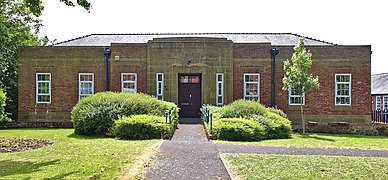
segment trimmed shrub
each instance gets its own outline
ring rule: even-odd
[[[146,115],[135,115],[131,117],[123,117],[116,121],[114,126],[112,129],[112,135],[118,138],[123,139],[139,140],[150,139],[171,138],[175,127],[174,124],[165,124],[165,118],[156,116]]]
[[[247,119],[241,118],[223,118],[213,121],[212,135],[213,134],[217,139],[221,140],[238,141],[257,141],[262,140],[266,138],[265,129],[265,128],[261,123]]]
[[[268,111],[276,114],[282,117],[287,118],[287,116],[281,109],[277,109],[270,107],[267,108]]]
[[[12,120],[11,119],[7,117],[5,110],[6,102],[6,94],[1,88],[0,91],[0,127],[2,127],[6,125],[8,123],[12,122]]]
[[[241,100],[243,99],[235,101],[234,102],[230,104],[225,106],[220,110],[220,114],[222,118],[233,118],[237,117],[246,118],[250,118],[254,116],[255,115],[262,114],[266,114],[267,110],[264,105],[260,104],[255,101],[249,100]]]
[[[138,93],[133,94],[131,93],[124,93],[103,92],[90,96],[89,96],[79,101],[73,108],[71,113],[71,117],[75,130],[75,134],[105,136],[113,126],[115,121],[122,117],[128,117],[132,115],[146,114],[164,117],[166,112],[175,108],[174,115],[175,119],[173,121],[176,125],[178,117],[178,107],[173,103],[162,101],[155,98],[149,95]]]
[[[266,130],[266,139],[276,139],[289,138],[292,132],[291,123],[288,119],[284,118],[273,113],[268,113],[267,112],[266,117],[261,115],[256,115],[251,119],[253,119],[264,125],[264,126]]]
[[[265,108],[265,106],[254,101],[246,100],[238,100],[226,106],[225,106],[218,110],[220,118],[243,118],[249,121],[253,121],[258,123],[264,127],[264,138],[260,139],[271,139],[290,138],[292,131],[291,123],[286,117],[285,119],[286,115],[283,111],[271,108]],[[213,116],[215,120],[213,124],[213,129],[219,129],[218,125],[220,125],[218,121],[218,117]],[[219,135],[215,135],[216,137]]]

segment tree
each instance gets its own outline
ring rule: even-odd
[[[28,9],[29,7],[30,12],[32,13],[36,16],[39,17],[44,9],[44,8],[42,5],[42,0],[24,0],[24,4],[25,4]],[[91,6],[90,2],[87,0],[77,0],[77,4],[85,9],[89,12],[90,12]],[[58,1],[62,2],[68,6],[74,7],[76,5],[70,0],[60,0]]]
[[[11,119],[8,118],[5,111],[4,107],[5,107],[6,96],[4,92],[3,92],[1,88],[0,91],[0,127],[1,127],[8,123],[12,122]]]
[[[40,26],[42,25],[40,20],[30,12],[27,6],[22,1],[6,0],[0,0],[0,75],[0,88],[2,88],[7,94],[5,111],[11,113],[13,119],[16,119],[18,99],[18,60],[18,50],[19,46],[40,45],[40,41],[37,35]]]
[[[298,44],[294,48],[294,52],[292,56],[291,61],[287,59],[284,63],[284,67],[285,75],[283,79],[283,90],[286,91],[293,90],[300,94],[300,100],[303,98],[303,94],[319,87],[319,79],[317,75],[314,79],[313,74],[309,74],[309,70],[312,64],[312,60],[311,59],[312,55],[310,51],[306,51],[304,44],[304,38],[300,38]],[[300,106],[302,122],[302,126],[303,134],[305,134],[305,122],[304,118],[303,105],[300,101]]]
[[[46,37],[40,38],[38,36],[39,29],[42,25],[41,20],[37,18],[41,15],[44,8],[41,0],[0,0],[0,86],[7,94],[5,111],[11,114],[12,119],[17,119],[18,97],[18,78],[18,48],[21,46],[34,46],[47,45],[48,42],[52,42]],[[77,4],[90,11],[91,5],[88,0],[77,0]],[[71,0],[58,0],[69,6],[75,6]]]

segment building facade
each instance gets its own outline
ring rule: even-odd
[[[174,102],[181,108],[180,117],[199,117],[201,104],[226,105],[237,99],[251,99],[268,106],[276,106],[286,112],[296,126],[300,121],[300,102],[304,107],[306,120],[323,123],[344,121],[353,124],[369,124],[371,120],[370,112],[371,76],[371,45],[343,46],[309,38],[305,39],[306,48],[311,51],[313,62],[311,73],[319,76],[320,88],[307,93],[301,99],[298,93],[292,90],[282,91],[283,61],[291,58],[300,35],[286,33],[274,34],[250,33],[229,33],[225,34],[199,33],[197,34],[93,34],[46,47],[20,47],[19,62],[19,122],[70,122],[70,111],[79,100],[89,95],[106,90],[118,92],[139,92],[153,95],[160,99]],[[274,48],[278,49],[275,66],[273,54],[269,51]],[[111,53],[108,57],[108,67],[104,53],[108,48]]]
[[[375,74],[371,76],[371,86],[372,104],[372,111],[388,111],[388,73],[384,73],[380,74]]]

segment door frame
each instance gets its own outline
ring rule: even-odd
[[[181,101],[180,103],[181,100],[179,96],[181,87],[180,84],[181,86],[180,77],[183,76],[199,76],[200,80],[199,87],[200,85],[199,92],[200,97],[199,104],[200,102],[199,107],[199,109],[202,105],[202,84],[203,80],[202,77],[202,73],[179,73],[177,74],[178,88],[177,95],[178,103],[178,107],[182,107],[180,105]],[[200,108],[199,111],[200,113]]]

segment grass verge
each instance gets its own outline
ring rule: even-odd
[[[90,137],[75,135],[73,129],[6,129],[0,131],[0,136],[7,138],[21,138],[44,139],[54,142],[53,145],[43,147],[43,148],[12,153],[0,153],[0,177],[7,179],[116,179],[120,177],[126,169],[133,166],[135,161],[141,157],[149,148],[160,142],[160,140],[132,141],[126,141],[109,138]]]
[[[293,134],[293,138],[289,139],[280,139],[266,140],[254,142],[249,142],[221,141],[217,140],[216,143],[233,144],[256,145],[277,146],[296,147],[319,148],[333,148],[356,149],[365,149],[384,150],[388,150],[388,137],[382,136],[370,136],[366,135],[346,134],[325,134],[322,133],[318,134],[308,134],[304,135],[298,134]]]
[[[233,177],[237,179],[388,179],[388,168],[385,167],[388,162],[388,158],[355,157],[322,156],[304,156],[280,155],[270,155],[232,154],[222,154],[223,159],[227,161],[226,163]]]

